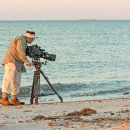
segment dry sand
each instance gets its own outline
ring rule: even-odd
[[[130,99],[110,99],[108,100],[103,100],[85,101],[75,102],[53,103],[35,105],[31,105],[13,106],[4,106],[0,105],[0,130],[53,130],[130,130]]]

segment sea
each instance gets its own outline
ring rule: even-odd
[[[37,38],[34,41],[30,46],[37,44],[41,49],[45,49],[49,54],[56,54],[56,61],[51,61],[40,57],[40,62],[42,63],[41,69],[51,84],[53,88],[52,89],[48,83],[42,75],[40,75],[40,95],[38,98],[39,103],[44,103],[61,102],[59,96],[61,96],[64,102],[73,101],[96,100],[108,99],[119,98],[130,98],[130,37],[130,20],[96,20],[92,21],[68,20],[39,20],[29,21],[0,21],[0,61],[2,64],[2,61],[8,48],[10,43],[16,36],[20,36],[24,33],[29,29],[34,30],[36,33]],[[32,88],[34,72],[36,70],[35,66],[29,67],[25,65],[27,72],[22,74],[21,83],[21,89],[19,94],[19,98],[29,104]],[[1,92],[2,81],[4,73],[4,67],[0,64],[0,90]],[[47,61],[47,65],[42,64],[46,62]],[[28,57],[31,62],[32,58]],[[57,93],[56,94],[53,90],[54,89]]]

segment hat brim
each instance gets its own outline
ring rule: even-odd
[[[30,35],[26,33],[25,34],[21,34],[24,36],[28,38],[33,38],[31,39],[37,38],[39,38],[33,35]]]

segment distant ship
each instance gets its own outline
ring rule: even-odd
[[[80,21],[95,21],[97,19],[77,19]]]

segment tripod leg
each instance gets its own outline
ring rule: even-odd
[[[35,98],[35,104],[38,104],[38,97],[40,94],[40,73],[37,71],[35,71],[34,78],[34,87],[33,94]]]
[[[57,93],[57,95],[61,101],[62,103],[63,101],[62,97],[58,94],[52,86],[48,79],[44,74],[42,70],[40,70],[40,72],[49,85],[55,93],[56,95]]]
[[[36,71],[34,71],[33,83],[32,88],[31,95],[30,104],[33,104],[33,100],[35,97],[35,104],[38,104],[38,97],[40,94],[40,72]]]
[[[34,92],[34,78],[33,76],[33,81],[31,94],[30,104],[33,104],[34,94],[33,90]]]

